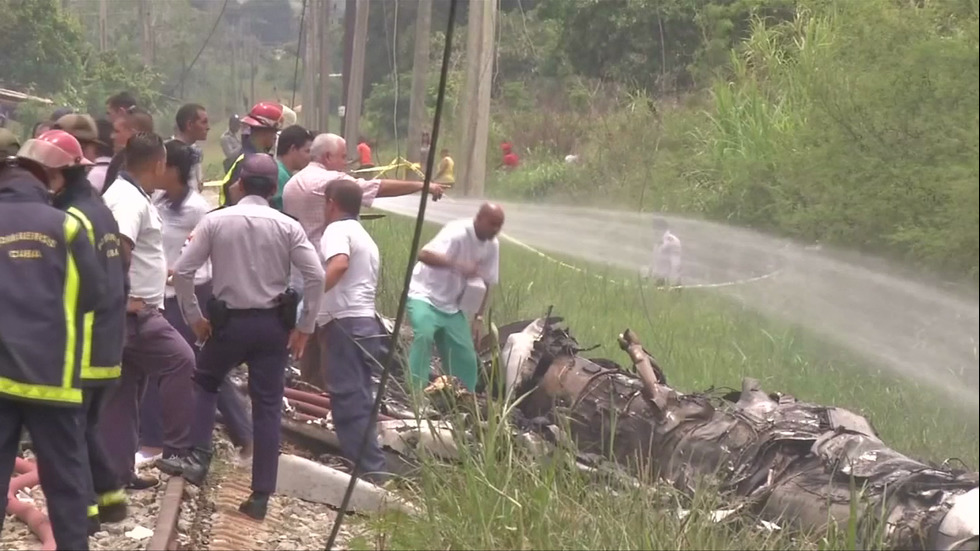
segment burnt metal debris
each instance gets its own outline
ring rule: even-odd
[[[924,464],[887,447],[867,418],[844,409],[805,402],[787,394],[764,391],[756,380],[744,378],[741,391],[684,393],[668,385],[663,369],[629,329],[619,336],[619,344],[630,359],[635,373],[608,359],[583,357],[583,349],[558,318],[548,317],[499,327],[496,344],[491,336],[481,343],[484,374],[498,368],[468,404],[486,407],[486,400],[523,396],[514,411],[513,430],[546,443],[572,442],[583,463],[595,464],[608,458],[635,483],[657,479],[690,496],[706,484],[718,489],[721,497],[762,521],[807,533],[824,533],[833,526],[843,530],[853,517],[866,546],[879,542],[891,549],[978,550],[978,473]],[[454,458],[452,433],[467,430],[447,423],[448,403],[463,404],[466,390],[441,375],[435,360],[425,423],[416,420],[406,394],[394,386],[386,398],[385,417],[379,424],[379,437],[388,449],[404,456],[421,444],[447,458]],[[329,432],[329,419],[314,418],[288,407],[284,423],[314,425]],[[395,345],[405,347],[411,336],[402,334]],[[294,378],[289,386],[316,389]],[[449,390],[454,399],[440,401]]]

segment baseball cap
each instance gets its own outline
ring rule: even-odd
[[[246,156],[242,162],[240,176],[243,179],[247,177],[254,176],[266,178],[270,180],[275,184],[278,180],[278,166],[275,160],[271,155],[263,153],[255,153]]]
[[[79,142],[89,142],[100,143],[98,126],[93,118],[86,114],[67,114],[58,119],[55,123],[54,128],[64,130],[76,138]]]
[[[15,156],[20,148],[20,144],[18,138],[9,130],[4,128],[0,128],[0,157]]]

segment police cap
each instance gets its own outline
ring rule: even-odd
[[[275,160],[271,155],[263,153],[255,153],[246,156],[242,161],[240,173],[240,178],[243,179],[250,177],[260,177],[268,180],[275,185],[278,180],[278,165]]]

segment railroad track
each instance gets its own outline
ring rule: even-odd
[[[178,551],[178,522],[180,518],[181,508],[184,498],[186,482],[182,477],[170,477],[166,484],[152,536],[147,547],[147,551]]]
[[[237,506],[250,495],[251,468],[247,465],[240,465],[226,457],[216,457],[207,484],[198,490],[179,477],[168,478],[161,496],[152,535],[146,547],[146,551],[181,551],[185,549],[198,549],[212,551],[234,551],[275,548],[275,533],[291,521],[282,509],[282,499],[272,499],[265,521],[257,521],[239,512]],[[284,441],[284,453],[294,446]]]

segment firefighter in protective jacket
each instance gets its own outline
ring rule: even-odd
[[[46,171],[32,161],[7,159],[0,168],[0,346],[0,471],[12,471],[22,427],[30,432],[52,528],[58,549],[88,549],[86,514],[90,498],[85,485],[78,482],[88,477],[83,430],[83,395],[80,384],[81,337],[77,319],[97,306],[104,296],[105,278],[86,230],[78,219],[51,206]],[[31,153],[49,146],[34,139],[26,141],[19,154]],[[10,477],[0,475],[0,505],[5,509]],[[70,159],[73,166],[90,164],[80,154]]]
[[[88,181],[85,166],[73,164],[72,160],[82,154],[80,142],[71,131],[52,130],[41,135],[30,151],[24,150],[19,155],[20,159],[33,161],[45,170],[49,188],[53,194],[53,205],[77,218],[96,250],[96,255],[106,278],[106,294],[95,309],[80,318],[79,330],[82,346],[80,373],[85,409],[85,436],[91,477],[84,481],[92,485],[92,500],[88,509],[90,534],[99,530],[101,522],[119,522],[125,518],[127,502],[124,481],[120,481],[112,463],[106,455],[99,433],[99,415],[109,387],[120,378],[127,297],[127,270],[120,252],[120,242],[118,225],[112,213]]]

